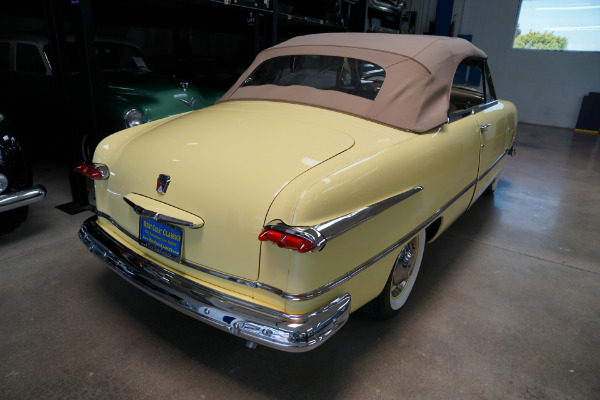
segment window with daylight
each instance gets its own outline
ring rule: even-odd
[[[600,52],[600,0],[522,0],[518,16],[513,45],[514,49],[564,51],[577,51]]]
[[[292,55],[277,57],[267,60],[256,69],[246,80],[242,86],[257,86],[269,84],[283,86],[300,85],[322,90],[333,90],[362,97],[370,100],[374,100],[380,89],[385,78],[385,71],[382,67],[367,61],[344,57],[317,55]]]

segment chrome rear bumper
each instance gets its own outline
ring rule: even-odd
[[[14,209],[29,205],[44,199],[47,193],[45,187],[41,185],[36,185],[31,188],[8,194],[0,195],[0,212],[8,211]]]
[[[310,313],[299,315],[285,313],[244,301],[206,287],[162,267],[127,248],[107,234],[97,223],[95,215],[84,222],[79,232],[79,237],[92,253],[96,255],[121,276],[134,285],[170,306],[199,320],[248,340],[277,349],[290,352],[301,352],[310,350],[320,345],[345,324],[350,314],[350,294],[345,294],[323,307]]]

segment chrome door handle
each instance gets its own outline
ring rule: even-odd
[[[488,132],[488,130],[491,125],[492,124],[488,124],[484,125],[480,125],[480,129],[481,133],[485,133],[487,130]]]

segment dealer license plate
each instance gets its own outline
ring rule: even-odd
[[[143,246],[163,256],[175,261],[180,262],[181,258],[183,231],[181,228],[144,218],[140,218],[140,224],[139,243]]]

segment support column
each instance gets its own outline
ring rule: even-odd
[[[444,36],[449,36],[451,28],[453,7],[454,5],[454,0],[438,0],[437,3],[435,25],[435,35]]]

